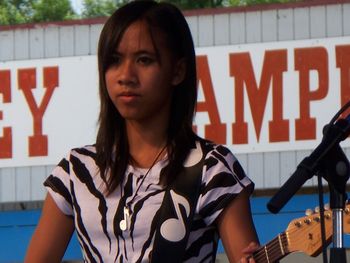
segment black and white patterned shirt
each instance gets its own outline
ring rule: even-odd
[[[86,146],[81,148],[73,149],[58,165],[44,183],[60,210],[65,214],[74,217],[76,231],[82,250],[85,262],[148,262],[154,239],[154,233],[150,230],[154,217],[161,205],[165,191],[164,187],[160,183],[160,172],[167,164],[166,158],[159,161],[154,165],[147,176],[142,180],[148,169],[136,168],[130,165],[127,167],[125,180],[121,186],[108,196],[103,193],[105,188],[95,161],[96,151],[94,146]],[[207,142],[201,146],[197,141],[196,148],[192,150],[183,166],[190,166],[196,163],[206,152],[202,174],[202,183],[193,221],[187,243],[186,250],[183,262],[214,262],[219,238],[215,222],[222,210],[245,188],[249,186],[253,188],[253,183],[245,174],[238,161],[226,147]],[[131,200],[128,227],[124,232],[120,227],[120,222],[123,217],[124,204],[120,201],[122,196],[128,204]],[[180,206],[187,202],[174,194],[173,199]],[[175,237],[181,235],[181,231],[176,230]],[[135,197],[134,195],[136,190],[141,183],[140,187]]]

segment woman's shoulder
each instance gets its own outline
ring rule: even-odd
[[[62,159],[60,162],[61,165],[62,161],[64,163],[71,163],[75,161],[75,160],[79,160],[83,162],[85,162],[89,160],[93,160],[96,161],[96,149],[95,145],[87,145],[79,147],[71,148]]]
[[[96,148],[95,144],[89,144],[91,145],[86,145],[79,147],[71,148],[68,154],[71,155],[77,156],[78,155],[84,155],[94,157],[96,154]]]
[[[94,144],[88,144],[90,145],[79,146],[81,147],[76,147],[71,149],[71,152],[79,152],[84,153],[82,152],[91,153],[95,153],[96,155],[96,145]]]
[[[204,154],[206,159],[212,157],[218,159],[216,158],[221,158],[228,159],[226,158],[233,159],[231,158],[235,159],[235,158],[231,150],[225,145],[216,143],[212,141],[207,140],[199,137],[198,142],[201,144],[202,150]]]
[[[57,175],[63,174],[67,175],[72,176],[72,167],[76,167],[79,168],[83,167],[89,171],[89,173],[94,174],[97,166],[96,161],[96,150],[94,145],[86,145],[81,147],[71,148],[68,152],[65,157],[63,157],[53,170],[52,174]]]
[[[234,185],[239,182],[244,185],[247,185],[251,183],[239,161],[229,148],[228,146],[202,139],[201,143],[204,154],[204,166],[202,180],[205,182],[215,182],[212,184],[220,187],[228,182],[228,185]],[[213,181],[211,180],[216,179]]]

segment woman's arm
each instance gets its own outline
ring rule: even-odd
[[[245,252],[247,251],[252,251],[252,249],[246,249],[248,248],[257,247],[258,239],[254,224],[252,218],[250,207],[249,194],[249,189],[244,189],[224,210],[218,219],[217,223],[220,236],[226,252],[228,258],[231,263],[237,262],[243,257],[249,256]],[[254,241],[255,245],[250,243]]]
[[[52,198],[50,194],[48,194],[44,202],[42,214],[37,227],[33,235],[29,245],[25,259],[26,263],[56,262],[60,262],[63,257],[74,230],[74,223],[73,219],[62,213]]]

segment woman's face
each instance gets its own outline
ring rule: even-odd
[[[173,86],[179,83],[179,78],[174,65],[178,64],[172,57],[169,50],[165,47],[165,40],[161,38],[164,34],[157,31],[154,37],[154,42],[156,43],[159,56],[158,56],[151,37],[148,26],[143,21],[136,21],[128,27],[113,55],[113,63],[108,69],[105,74],[106,84],[108,93],[113,103],[123,118],[134,121],[143,122],[158,118],[163,118],[166,122],[169,115]]]

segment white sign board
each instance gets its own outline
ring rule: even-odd
[[[350,101],[350,37],[226,46],[197,48],[197,57],[199,85],[199,93],[197,113],[194,126],[199,135],[227,145],[236,153],[241,153],[309,149],[316,147],[322,138],[322,129],[345,102]],[[95,139],[99,107],[97,61],[96,56],[83,56],[21,61],[0,62],[0,167],[9,167],[56,164],[71,148],[94,143]],[[344,145],[350,144],[345,140]]]

